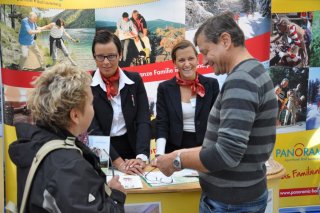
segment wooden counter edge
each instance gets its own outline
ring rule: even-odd
[[[166,186],[156,187],[152,187],[147,184],[146,184],[144,180],[141,180],[143,184],[143,188],[141,189],[131,189],[127,190],[128,194],[147,194],[162,193],[166,193],[185,192],[196,192],[201,191],[201,188],[199,182],[172,185]],[[267,180],[280,179],[285,175],[286,170],[283,167],[279,173],[267,175]]]

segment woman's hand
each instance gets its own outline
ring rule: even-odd
[[[140,159],[133,159],[127,160],[129,159],[124,160],[120,157],[117,158],[117,159],[113,161],[113,165],[121,172],[132,175],[138,174],[136,175],[143,175],[143,169],[145,168],[146,164]]]
[[[133,175],[135,174],[139,175],[143,175],[143,169],[145,168],[146,164],[140,159],[131,159],[129,160],[127,159],[123,162],[122,162],[118,168],[118,170],[127,174]]]
[[[125,162],[128,169],[135,166],[136,165],[140,165],[138,166],[142,169],[144,169],[146,165],[145,162],[138,158],[139,159],[129,159],[131,160],[126,159]]]
[[[124,188],[121,184],[119,180],[119,177],[120,176],[116,175],[108,182],[108,185],[111,189],[115,189],[124,193],[125,194],[126,194],[126,190]]]

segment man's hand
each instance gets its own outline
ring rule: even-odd
[[[157,156],[151,160],[150,164],[152,167],[157,167],[156,163],[157,164],[157,158],[158,156]],[[160,156],[160,155],[159,155]]]
[[[119,180],[119,176],[118,175],[114,176],[108,183],[108,185],[111,189],[115,189],[120,191],[124,193],[125,194],[126,194],[126,190],[124,188],[121,184]]]
[[[177,155],[177,152],[173,152],[171,153],[159,156],[154,159],[154,163],[159,170],[164,174],[167,176],[170,176],[176,171],[174,167],[173,166],[173,161]]]

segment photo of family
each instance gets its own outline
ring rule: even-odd
[[[0,9],[1,41],[1,47],[3,67],[15,70],[38,71],[44,71],[45,69],[58,63],[68,63],[74,66],[81,66],[84,70],[92,69],[96,66],[91,55],[91,46],[90,42],[95,34],[94,23],[94,10],[71,10],[49,9],[24,7],[12,5],[1,5]]]
[[[274,84],[274,90],[278,100],[278,117],[277,121],[278,133],[290,132],[299,131],[304,131],[306,126],[307,100],[308,76],[309,68],[301,68],[279,67],[270,67],[269,73],[272,80]]]
[[[184,38],[185,29],[184,25],[185,11],[178,8],[184,8],[184,1],[180,0],[174,2],[167,0],[162,0],[157,2],[140,5],[129,6],[118,8],[109,8],[96,10],[95,14],[96,20],[96,26],[97,30],[106,29],[116,34],[119,38],[121,42],[123,51],[122,59],[119,64],[123,67],[142,65],[164,61],[171,59],[171,50],[173,46]],[[158,8],[162,8],[161,12],[159,12]]]
[[[300,13],[277,14],[272,14],[272,29],[270,43],[270,66],[274,66],[297,67],[301,68],[304,67],[308,67],[310,63],[310,49],[313,35],[312,37],[313,12],[298,12]]]

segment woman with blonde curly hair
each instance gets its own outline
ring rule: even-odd
[[[69,146],[68,140],[74,146],[80,149],[82,153],[75,149],[58,149],[47,154],[35,173],[25,208],[25,212],[111,212],[115,205],[122,210],[125,199],[125,191],[119,180],[118,176],[114,177],[108,184],[112,190],[111,198],[104,192],[105,186],[105,176],[99,167],[99,161],[90,150],[90,149],[76,139],[77,136],[86,131],[92,120],[94,114],[92,105],[93,97],[90,86],[92,80],[90,75],[86,72],[82,71],[75,67],[63,65],[58,65],[47,71],[32,83],[35,87],[30,96],[28,102],[28,106],[31,110],[35,125],[24,123],[17,124],[16,129],[18,140],[10,145],[9,152],[11,159],[17,165],[18,206],[20,207],[29,171],[34,159],[38,154],[39,149],[50,141],[58,139],[66,142]],[[117,202],[110,202],[110,198]]]

